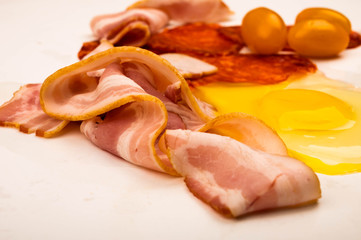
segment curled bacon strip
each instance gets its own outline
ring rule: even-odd
[[[111,83],[100,81],[95,77],[91,77],[86,73],[102,69],[114,62],[122,63],[131,61],[146,64],[147,68],[152,70],[153,77],[146,78],[152,85],[162,93],[166,93],[167,87],[175,83],[180,82],[182,99],[188,107],[202,119],[206,121],[214,117],[215,112],[208,106],[198,101],[192,94],[186,82],[179,72],[169,62],[155,54],[143,49],[132,47],[116,47],[100,53],[99,53],[79,62],[59,70],[47,78],[43,83],[40,94],[41,102],[44,110],[47,114],[56,118],[77,121],[91,118],[109,111],[131,101],[135,97],[122,86],[118,87],[119,80],[110,78]],[[127,78],[124,75],[122,79]]]
[[[104,39],[113,44],[133,46],[141,46],[145,44],[150,36],[164,27],[168,22],[168,16],[163,12],[156,9],[133,9],[118,13],[101,15],[94,17],[91,22],[90,25],[94,35],[98,39]]]
[[[50,116],[71,121],[86,120],[82,126],[82,131],[99,146],[133,163],[149,168],[174,174],[174,171],[165,155],[157,148],[156,143],[161,132],[166,128],[188,128],[193,129],[198,128],[215,116],[214,110],[206,104],[199,101],[192,95],[188,86],[184,79],[177,70],[164,59],[148,51],[139,48],[129,47],[118,47],[99,53],[56,72],[44,82],[40,93],[41,101],[44,111]],[[102,141],[98,141],[105,130],[109,118],[117,120],[117,115],[124,116],[121,109],[130,114],[134,108],[138,110],[135,115],[145,120],[144,124],[138,125],[148,134],[148,138],[143,137],[133,149],[139,149],[140,156],[124,153],[130,149],[124,149],[123,144],[114,149],[114,144],[109,144]],[[180,89],[177,103],[173,102],[165,96],[176,84]],[[88,75],[89,72],[94,72],[106,68],[100,79]],[[157,113],[156,125],[151,121],[149,116],[153,116]],[[126,129],[126,138],[129,142],[131,138]],[[134,137],[138,138],[139,132],[134,131]],[[119,130],[117,135],[119,143],[121,138]],[[139,112],[143,112],[142,116],[138,116]],[[147,114],[148,109],[152,109]],[[149,132],[144,130],[149,128]],[[132,129],[136,129],[133,125]]]
[[[228,20],[233,13],[223,1],[219,0],[141,0],[130,6],[128,9],[141,8],[152,8],[159,9],[163,11],[168,15],[171,20],[178,21],[183,23],[192,22],[196,22],[200,21],[205,22],[217,22],[224,21]]]
[[[0,108],[0,126],[5,126],[18,128],[21,132],[28,133],[34,133],[38,136],[47,137],[53,136],[60,131],[67,125],[68,121],[55,119],[51,117],[44,113],[41,107],[39,99],[39,95],[41,84],[28,84],[23,86],[16,92],[11,100],[3,104]]]
[[[307,203],[320,197],[319,182],[313,171],[300,161],[288,157],[257,151],[233,139],[224,137],[220,138],[216,135],[198,132],[175,130],[167,130],[165,136],[168,150],[175,168],[185,178],[185,182],[192,193],[223,215],[236,217],[251,212],[267,209]]]

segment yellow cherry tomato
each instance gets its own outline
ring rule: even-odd
[[[332,57],[337,55],[347,47],[349,40],[349,34],[341,25],[333,23],[323,19],[314,19],[312,20],[307,20],[296,23],[290,30],[288,34],[288,42],[291,48],[301,55],[312,57]]]
[[[278,52],[285,46],[287,38],[287,30],[284,22],[282,18],[275,12],[269,9],[264,7],[260,7],[252,10],[247,13],[244,17],[242,21],[241,31],[243,39],[248,47],[254,52],[260,54],[273,54]]]
[[[306,20],[319,19],[323,19],[328,21],[332,23],[336,23],[339,24],[349,33],[351,32],[351,23],[349,19],[341,13],[337,11],[331,9],[325,8],[307,8],[300,12],[297,16],[295,22],[296,24],[302,21]]]

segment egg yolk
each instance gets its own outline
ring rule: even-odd
[[[295,21],[296,24],[303,21],[313,19],[323,19],[329,21],[329,22],[341,25],[347,32],[349,34],[351,31],[351,23],[349,19],[346,16],[339,12],[335,10],[327,8],[321,8],[315,7],[317,8],[309,8],[305,9],[298,14]]]
[[[349,105],[337,98],[322,92],[304,89],[285,89],[283,90],[273,91],[264,96],[259,103],[257,115],[261,117],[268,125],[272,126],[277,130],[287,131],[296,130],[327,130],[348,127],[350,121],[353,121],[354,117],[352,109]]]
[[[242,21],[241,33],[244,40],[248,47],[254,52],[260,54],[273,54],[278,52],[284,47],[286,43],[287,33],[287,29],[285,24],[282,18],[275,12],[267,8],[263,7],[259,7],[248,12],[244,17]]]
[[[324,58],[337,56],[339,53],[347,48],[349,41],[349,34],[341,25],[337,24],[321,19],[313,19],[299,22],[292,26],[288,34],[288,42],[291,48],[295,50],[299,54],[306,56],[313,57]]]
[[[317,172],[330,175],[357,172],[361,172],[361,115],[361,89],[352,88],[347,84],[329,79],[321,74],[317,73],[299,77],[294,76],[282,83],[266,85],[256,85],[237,83],[213,83],[198,87],[194,90],[194,94],[201,99],[212,104],[218,109],[220,114],[231,112],[244,112],[256,116],[277,131],[279,135],[287,146],[290,155],[303,161]]]

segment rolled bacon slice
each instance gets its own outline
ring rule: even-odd
[[[182,23],[195,22],[217,22],[224,21],[228,20],[233,13],[223,1],[219,0],[141,0],[130,6],[128,9],[141,8],[152,8],[159,9],[163,11],[168,15],[171,20],[177,21]]]
[[[90,25],[94,35],[99,41],[104,39],[108,41],[112,44],[132,46],[141,46],[145,44],[151,35],[157,32],[165,26],[168,22],[168,16],[162,11],[155,9],[131,9],[119,13],[99,15],[93,18]]]
[[[148,82],[162,94],[164,94],[168,87],[176,83],[180,85],[183,104],[188,107],[195,113],[205,122],[215,117],[215,110],[208,105],[201,102],[194,97],[189,88],[187,83],[174,66],[164,59],[157,55],[149,51],[140,48],[132,47],[116,47],[100,53],[66,67],[57,71],[46,79],[43,84],[40,93],[40,101],[45,112],[49,115],[55,118],[73,121],[86,120],[107,112],[134,100],[134,93],[128,90],[130,87],[138,90],[138,95],[142,95],[145,91],[137,85],[133,83],[129,83],[126,76],[121,77],[122,81],[118,79],[109,78],[108,81],[101,81],[96,77],[88,76],[87,72],[92,72],[106,67],[113,63],[128,63],[133,62],[146,65],[151,71],[152,75],[147,77]]]
[[[25,133],[34,133],[38,136],[47,137],[53,136],[62,130],[68,123],[68,121],[55,119],[45,114],[40,105],[39,95],[41,84],[28,84],[23,86],[16,92],[14,93],[14,97],[0,107],[0,126],[14,127]]]
[[[225,216],[237,217],[252,212],[267,209],[305,204],[317,200],[321,195],[318,178],[310,168],[300,161],[284,156],[270,154],[255,150],[240,142],[230,138],[213,134],[183,130],[166,130],[165,139],[171,161],[176,171],[185,178],[185,183],[194,195]]]
[[[43,84],[40,94],[41,102],[44,110],[47,114],[56,118],[72,121],[85,120],[81,128],[83,133],[98,146],[131,162],[154,170],[167,172],[174,175],[174,171],[166,155],[159,150],[157,144],[159,136],[164,129],[185,128],[194,129],[199,128],[215,116],[214,110],[208,105],[194,98],[186,82],[179,72],[163,58],[146,50],[133,47],[117,47],[94,55],[70,66],[63,68],[47,78]],[[127,128],[125,132],[113,130],[118,138],[112,137],[113,143],[101,137],[105,134],[110,134],[105,126],[111,120],[121,122],[126,120],[117,117],[124,118],[125,114],[120,109],[129,114],[133,109],[137,109],[135,114],[139,119],[139,123],[130,127],[131,134]],[[174,85],[178,85],[180,90],[178,98],[180,102],[173,102],[164,95]],[[135,137],[139,145],[132,145],[132,149],[136,149],[143,154],[136,155],[128,154],[131,135]],[[100,78],[89,76],[89,72],[97,71],[100,69],[105,69]],[[139,132],[135,126],[140,127],[148,137],[139,138]],[[155,123],[150,119],[155,118]],[[127,140],[121,140],[123,136]]]

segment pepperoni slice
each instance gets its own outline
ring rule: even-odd
[[[295,55],[265,55],[243,54],[236,54],[238,55],[216,56],[198,56],[198,58],[217,67],[218,73],[194,80],[188,80],[189,86],[194,87],[213,82],[247,82],[259,84],[269,84],[278,83],[287,80],[290,75],[300,73],[315,72],[317,69],[316,65],[314,64],[307,58]]]
[[[347,48],[349,49],[354,48],[355,48],[361,45],[361,36],[358,32],[352,31],[350,34],[350,40]]]
[[[193,24],[188,24],[171,29],[166,29],[161,33],[153,35],[146,46],[146,48],[158,54],[171,52],[184,53],[193,53],[210,56],[215,55],[225,55],[238,53],[243,45],[239,40],[239,39],[230,29],[222,30],[223,27],[217,24],[197,23],[191,23]],[[229,33],[227,34],[221,33],[223,32],[221,31]],[[238,38],[238,40],[233,39]]]

